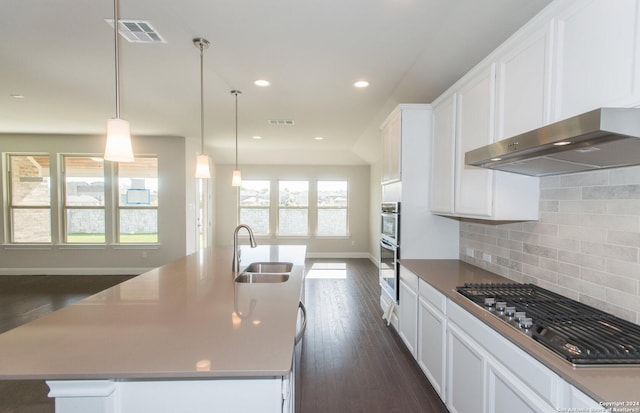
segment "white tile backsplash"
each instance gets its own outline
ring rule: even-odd
[[[460,259],[519,282],[530,282],[614,314],[640,325],[640,166],[616,169],[541,178],[540,220],[535,222],[522,222],[496,225],[473,222],[462,222],[460,228]],[[469,257],[464,252],[468,248],[474,248],[474,257]],[[483,259],[486,253],[491,256],[490,263]]]

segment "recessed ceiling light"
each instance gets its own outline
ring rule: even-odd
[[[25,97],[24,95],[16,93],[12,93],[14,94],[10,94],[10,97],[17,99],[24,99]]]
[[[561,142],[557,142],[552,145],[556,146],[563,146],[571,144],[573,142],[567,141],[559,141]]]
[[[314,136],[314,139],[320,141],[324,139],[324,138],[320,136],[316,136],[315,138]]]
[[[353,85],[357,88],[365,88],[369,86],[369,82],[365,80],[358,80],[360,81],[356,81]]]
[[[254,81],[255,86],[264,87],[270,86],[271,83],[269,81],[262,79],[261,79]]]
[[[256,140],[259,140],[263,138],[260,136],[253,136],[252,138]]]

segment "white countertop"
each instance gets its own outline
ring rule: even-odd
[[[243,246],[241,268],[254,261],[286,261],[295,263],[294,269],[288,281],[275,284],[244,284],[232,282],[232,248],[205,250],[150,271],[41,318],[0,335],[0,379],[140,379],[283,376],[291,369],[300,295],[304,274],[305,246],[260,246],[254,249]]]
[[[566,380],[599,402],[637,401],[640,387],[640,366],[601,367],[575,367],[540,343],[523,334],[455,291],[455,287],[470,283],[497,283],[513,281],[464,262],[456,260],[400,260],[401,264],[442,293],[448,298],[495,330]]]

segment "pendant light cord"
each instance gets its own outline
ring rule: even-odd
[[[242,92],[238,90],[232,90],[231,93],[235,95],[235,168],[237,171],[238,167],[238,94],[241,94]]]
[[[202,40],[199,45],[200,53],[200,101],[201,105],[200,112],[201,139],[201,154],[204,154],[204,92],[203,59],[203,53],[204,45]]]
[[[120,94],[119,71],[119,39],[118,35],[119,15],[119,11],[118,0],[114,0],[114,29],[115,59],[115,74],[116,96],[116,118],[119,119],[120,117]]]

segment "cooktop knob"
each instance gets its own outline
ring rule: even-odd
[[[506,308],[507,303],[503,301],[500,301],[496,302],[496,310],[500,312],[504,312]]]
[[[509,317],[513,317],[515,313],[515,307],[513,306],[507,306],[505,309],[505,314]]]
[[[485,297],[484,299],[484,303],[486,307],[493,307],[495,304],[495,298],[493,297]]]
[[[519,320],[519,327],[525,330],[527,330],[531,328],[533,324],[532,318],[526,317],[524,317]]]
[[[521,311],[516,311],[514,314],[514,318],[517,322],[518,321],[523,318],[525,318],[526,314],[525,312]]]

